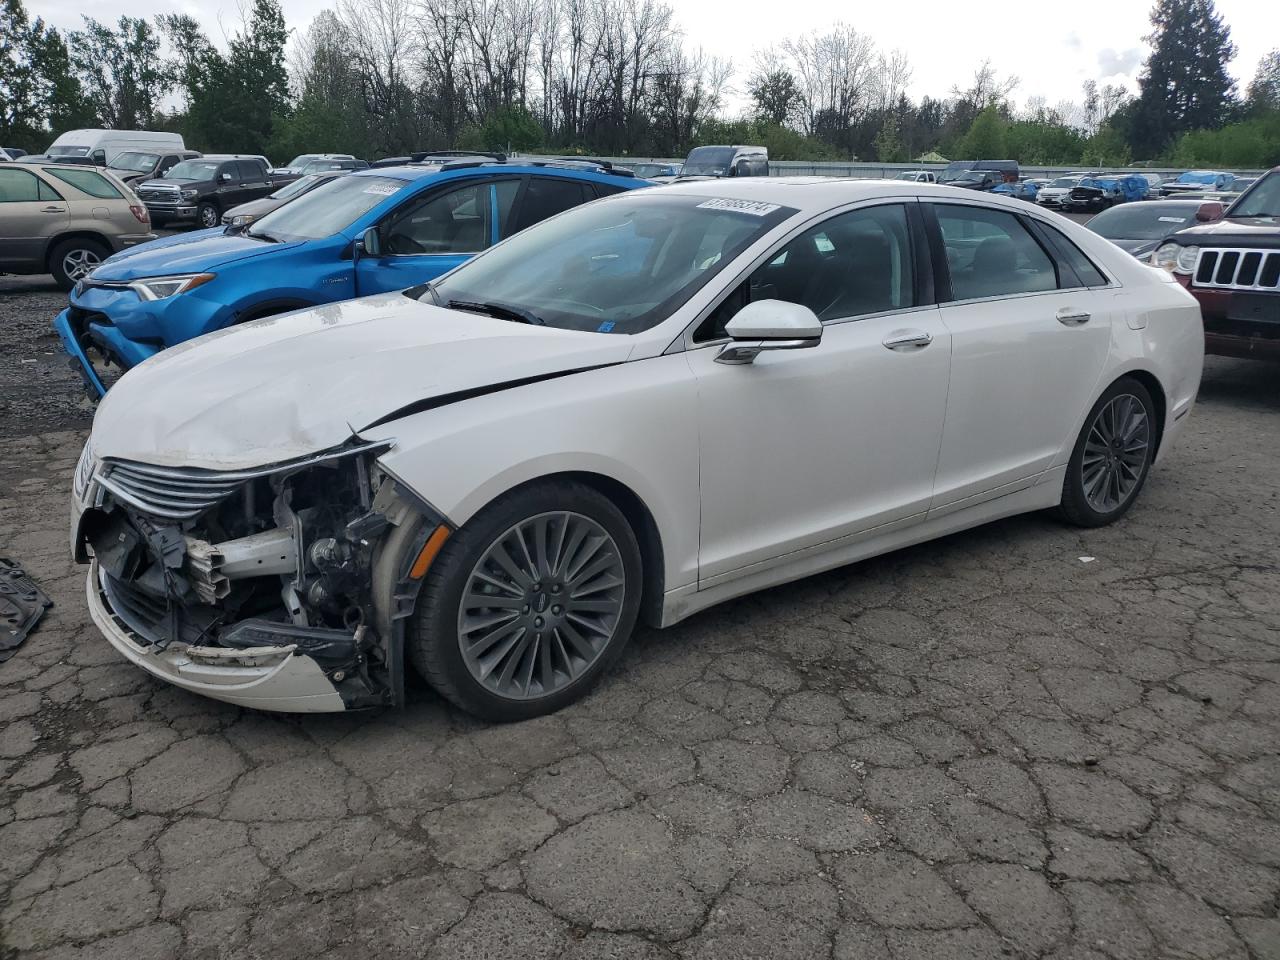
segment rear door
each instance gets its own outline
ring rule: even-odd
[[[589,184],[583,181],[531,175],[527,180],[515,206],[514,215],[509,222],[501,225],[503,238],[578,205],[595,199],[596,195]]]
[[[952,354],[949,395],[931,515],[958,509],[1033,485],[1072,442],[1095,392],[1109,352],[1116,295],[1105,278],[1064,235],[1057,235],[1079,255],[1086,277],[1080,277],[1039,225],[1008,211],[975,203],[923,203],[933,224],[935,259],[943,262],[941,318],[951,336]]]
[[[412,198],[385,217],[378,227],[382,250],[379,256],[362,256],[358,266],[358,290],[361,295],[401,289],[431,280],[447,272],[494,243],[503,235],[505,225],[510,221],[522,180],[514,178],[477,178],[451,182]]]
[[[14,168],[2,168],[0,172],[0,267],[27,268],[43,263],[51,239],[65,230],[69,220],[68,204],[54,187],[30,171]]]
[[[239,170],[239,184],[241,193],[239,202],[247,202],[262,196],[270,191],[271,185],[267,177],[265,168],[260,161],[252,160],[240,160],[236,162]]]

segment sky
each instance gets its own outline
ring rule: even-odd
[[[755,54],[785,38],[827,27],[840,18],[871,37],[883,51],[902,49],[913,65],[911,96],[946,97],[952,85],[968,79],[983,60],[988,58],[1001,76],[1017,76],[1020,82],[1012,97],[1020,103],[1039,95],[1051,105],[1063,100],[1079,101],[1084,80],[1125,84],[1132,90],[1147,50],[1142,38],[1149,30],[1150,0],[1091,0],[1006,6],[962,0],[880,0],[874,3],[827,0],[668,0],[690,45],[735,63],[734,92],[729,99],[731,109],[745,102],[743,91]],[[1280,0],[1216,0],[1240,52],[1229,68],[1244,89],[1261,57],[1280,42]],[[129,0],[129,4],[95,3],[92,16],[107,21],[122,13],[147,17],[170,12],[189,13],[204,23],[211,39],[219,45],[240,23],[238,0]],[[60,27],[79,28],[84,0],[27,0],[28,12]],[[282,0],[288,26],[300,33],[331,0]]]

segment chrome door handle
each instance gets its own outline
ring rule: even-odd
[[[61,213],[65,212],[65,208],[51,206],[49,207],[42,208],[42,212],[49,213]]]
[[[933,338],[931,334],[925,331],[908,330],[896,332],[881,342],[886,348],[899,351],[924,348],[932,342]]]
[[[1065,307],[1058,310],[1056,316],[1057,320],[1064,325],[1069,326],[1079,326],[1088,322],[1091,318],[1091,314],[1086,311],[1080,311]]]

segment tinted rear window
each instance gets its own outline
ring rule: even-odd
[[[101,174],[89,169],[66,166],[64,167],[43,167],[44,171],[50,175],[69,184],[87,195],[102,199],[121,199],[123,194]]]

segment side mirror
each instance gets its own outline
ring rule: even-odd
[[[723,347],[716,358],[716,362],[738,365],[750,364],[760,352],[768,350],[785,350],[815,347],[820,343],[822,332],[821,322],[813,311],[805,306],[784,301],[767,299],[746,304],[726,325],[726,331],[733,341]]]
[[[1197,222],[1204,223],[1208,223],[1215,222],[1222,219],[1224,215],[1224,207],[1222,203],[1218,201],[1208,201],[1201,203],[1196,212],[1195,218]]]
[[[380,236],[376,227],[370,227],[364,231],[360,237],[355,240],[354,246],[357,256],[378,257],[382,256]]]
[[[106,156],[105,151],[101,149],[98,149],[91,152],[91,159],[94,164],[100,166],[106,166]]]

